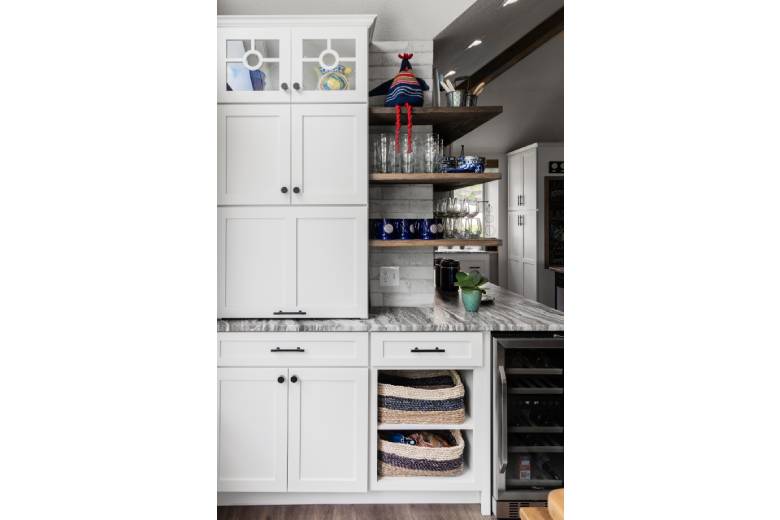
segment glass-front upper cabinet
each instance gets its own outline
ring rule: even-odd
[[[301,27],[292,29],[292,85],[291,102],[367,102],[367,56],[368,40],[366,27],[324,27]]]
[[[218,34],[218,102],[289,102],[291,88],[290,65],[291,61],[290,46],[290,30],[286,28],[220,28]]]

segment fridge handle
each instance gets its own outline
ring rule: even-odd
[[[501,386],[499,394],[499,473],[505,473],[508,465],[507,445],[508,441],[507,436],[507,383],[505,367],[499,363],[498,370]]]

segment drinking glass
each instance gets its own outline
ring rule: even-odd
[[[432,133],[425,134],[424,145],[424,172],[437,172],[438,141],[438,137]]]
[[[425,169],[426,163],[426,134],[421,135],[415,135],[413,139],[414,143],[414,172],[425,172],[430,171]]]
[[[481,238],[482,234],[482,230],[481,219],[470,217],[466,219],[466,233],[469,238],[476,239]]]
[[[401,171],[400,164],[399,151],[395,143],[395,139],[393,134],[385,134],[387,142],[387,173],[393,173]]]
[[[375,134],[372,139],[373,147],[373,172],[386,173],[392,171],[388,167],[389,152],[388,145],[388,134]]]

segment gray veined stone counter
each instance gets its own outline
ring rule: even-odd
[[[482,305],[477,313],[466,312],[457,294],[444,299],[437,294],[434,307],[379,307],[370,309],[369,319],[229,319],[218,320],[218,332],[331,332],[388,331],[420,332],[431,331],[447,332],[470,331],[563,331],[563,313],[539,303],[489,283],[486,288],[488,294],[496,299],[493,305]]]

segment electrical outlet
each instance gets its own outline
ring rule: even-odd
[[[380,267],[380,287],[395,287],[399,286],[400,274],[400,268],[396,266],[391,267]]]

